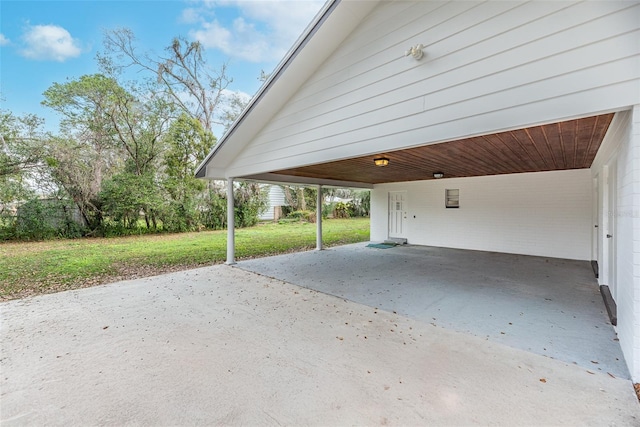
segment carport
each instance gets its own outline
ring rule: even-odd
[[[578,365],[591,372],[601,372],[627,379],[629,375],[614,329],[609,320],[589,262],[476,251],[406,245],[385,249],[369,248],[366,242],[318,251],[306,252],[238,262],[239,268],[414,319],[438,328],[444,328],[466,333],[515,348]]]
[[[617,308],[616,330],[632,379],[640,379],[640,233],[640,161],[640,69],[638,61],[639,2],[402,2],[380,1],[356,2],[329,0],[231,127],[196,171],[198,178],[240,180],[371,189],[371,239],[378,242],[391,238],[417,245],[544,257],[551,263],[577,259],[586,268],[561,275],[583,277],[582,285],[601,313],[598,284],[609,288],[612,313]],[[441,311],[449,311],[451,325],[462,331],[473,325],[478,335],[510,336],[500,323],[484,331],[481,326],[500,315],[513,330],[518,322],[506,306],[527,304],[528,293],[566,284],[564,280],[532,286],[523,284],[509,295],[509,287],[489,286],[486,297],[479,291],[470,293],[475,300],[493,305],[495,299],[511,297],[490,313],[477,312],[443,294]],[[521,347],[545,354],[551,346],[560,358],[562,346],[585,349],[583,362],[597,367],[601,362],[588,356],[590,333],[582,334],[587,321],[555,326],[548,316],[564,315],[565,305],[548,312],[558,295],[533,306],[542,312],[530,325],[576,328],[575,337],[586,341],[581,347],[561,336],[539,343],[535,338],[548,333],[531,333]],[[391,266],[370,263],[368,284],[380,277],[398,277],[404,258],[400,256]],[[228,185],[228,263],[234,264],[233,185]],[[581,287],[557,290],[570,305]],[[484,271],[488,279],[500,273],[467,264],[468,274]],[[322,249],[320,220],[317,247]],[[525,276],[520,269],[507,277]],[[431,318],[444,319],[425,309]],[[340,270],[325,265],[325,272]],[[597,281],[588,264],[592,262]]]

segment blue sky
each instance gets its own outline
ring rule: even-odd
[[[49,1],[1,0],[0,6],[0,107],[16,114],[34,113],[46,119],[46,130],[57,131],[58,118],[54,113],[41,106],[42,93],[55,82],[60,83],[99,71],[94,57],[102,49],[103,31],[120,27],[130,28],[136,36],[140,49],[161,53],[174,37],[179,36],[202,42],[210,65],[217,67],[224,62],[228,62],[228,75],[234,79],[229,89],[253,95],[260,85],[258,78],[261,70],[271,71],[323,5],[324,1],[300,0],[259,0],[255,1],[239,0],[160,0],[116,1],[104,0],[82,1]]]

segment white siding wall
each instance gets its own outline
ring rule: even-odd
[[[640,382],[640,106],[636,105],[632,110],[616,114],[601,148],[591,168],[593,176],[600,175],[600,186],[605,188],[601,193],[599,203],[598,222],[600,226],[598,262],[602,273],[599,278],[600,284],[609,285],[609,271],[606,232],[608,220],[615,219],[616,223],[614,242],[617,255],[615,297],[617,307],[618,323],[617,330],[621,346],[634,381]],[[617,206],[609,208],[606,202],[606,190],[607,184],[604,178],[606,167],[616,163],[616,179],[614,184],[617,194]]]
[[[621,109],[639,103],[640,57],[640,4],[636,2],[604,1],[594,2],[463,2],[418,1],[414,2],[381,2],[257,135],[227,169],[227,176],[240,176],[403,148]],[[404,55],[404,50],[418,43],[425,44],[425,57],[420,62]]]
[[[591,175],[589,169],[435,180],[376,185],[372,193],[371,240],[381,241],[387,238],[387,196],[389,191],[407,191],[407,236],[409,243],[426,245],[586,260],[591,257]],[[445,189],[460,189],[460,209],[448,209],[444,207]]]

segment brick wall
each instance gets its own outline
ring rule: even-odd
[[[598,202],[598,220],[603,226],[598,238],[599,242],[598,260],[602,273],[599,278],[600,284],[610,286],[617,305],[618,324],[616,328],[624,356],[634,381],[640,381],[640,105],[630,110],[617,113],[591,168],[593,177],[598,177],[602,187]],[[605,235],[614,229],[613,243],[615,247],[616,261],[615,265],[609,265],[609,242]],[[609,206],[608,193],[611,188],[615,189],[615,206]],[[613,220],[615,225],[609,225]]]

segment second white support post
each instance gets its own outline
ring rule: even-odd
[[[316,250],[323,250],[322,231],[322,203],[323,199],[322,194],[322,187],[323,186],[319,185],[317,191],[318,189],[317,198],[317,206],[316,219],[317,227],[316,246]]]
[[[226,265],[235,265],[235,229],[234,201],[233,178],[227,178],[227,226],[228,230],[227,239],[227,256]]]

